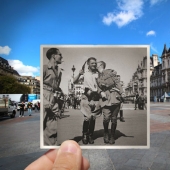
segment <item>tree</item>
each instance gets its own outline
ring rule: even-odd
[[[16,78],[12,76],[7,75],[5,76],[0,76],[0,94],[28,94],[32,91],[31,90],[28,86],[18,83]]]

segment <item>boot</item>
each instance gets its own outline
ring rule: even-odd
[[[109,137],[108,128],[109,122],[103,122],[104,130],[104,143],[109,143]]]
[[[82,140],[83,144],[88,144],[88,143],[89,140],[88,135],[89,121],[84,121],[83,124],[83,135]]]
[[[123,115],[123,110],[120,110],[120,120],[121,122],[125,122]]]
[[[114,138],[115,132],[117,125],[118,124],[112,123],[111,126],[111,137],[109,141],[110,144],[114,144],[115,142]]]
[[[89,144],[94,144],[93,136],[95,125],[95,119],[94,121],[93,116],[91,116],[91,118],[89,126]]]

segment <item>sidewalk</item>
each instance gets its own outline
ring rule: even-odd
[[[90,162],[91,170],[170,170],[170,131],[169,127],[170,119],[170,106],[164,103],[155,107],[151,106],[151,137],[150,142],[151,144],[150,149],[126,149],[98,150],[82,150],[83,154]],[[46,152],[48,150],[43,150],[39,149],[39,133],[37,127],[39,130],[39,119],[38,114],[31,117],[25,117],[25,122],[19,122],[19,118],[13,120],[16,122],[14,129],[11,123],[7,127],[4,122],[0,125],[6,132],[9,131],[13,132],[11,138],[8,137],[8,140],[5,139],[6,145],[1,145],[0,150],[0,156],[1,154],[0,163],[0,170],[18,170],[23,169],[29,164]],[[23,142],[16,143],[15,141],[20,141],[22,136],[22,132],[21,125],[24,125],[27,136],[23,140]],[[21,132],[19,138],[18,136],[16,140],[15,131]],[[0,132],[1,137],[4,132]],[[13,154],[17,151],[17,155]],[[31,140],[28,139],[30,135]],[[11,122],[12,120],[7,121]],[[31,127],[31,131],[29,130]]]
[[[108,153],[110,158],[114,165],[114,169],[117,170],[169,170],[170,168],[170,116],[170,107],[167,103],[159,104],[155,104],[151,103],[151,124],[150,131],[151,129],[150,142],[150,149],[145,149],[139,150],[141,149],[121,150],[107,150]]]

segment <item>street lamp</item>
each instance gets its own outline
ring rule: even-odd
[[[74,66],[74,64],[72,68],[73,74],[73,80],[74,78],[74,72],[76,69]]]

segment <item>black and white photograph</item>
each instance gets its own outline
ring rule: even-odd
[[[108,149],[113,148],[117,149],[134,148],[150,148],[150,130],[149,126],[150,106],[150,92],[149,90],[150,82],[149,78],[150,74],[150,45],[41,45],[41,90],[40,94],[42,107],[40,111],[40,148],[57,148],[66,140],[73,140],[77,142],[82,149]]]

